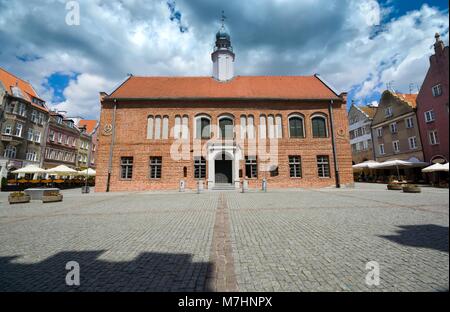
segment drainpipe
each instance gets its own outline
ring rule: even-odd
[[[336,151],[336,145],[334,131],[333,112],[333,107],[332,109],[333,101],[334,100],[331,100],[328,107],[330,119],[330,126],[332,142],[333,158],[334,162],[335,176],[336,188],[340,188],[340,179],[338,163]]]
[[[114,100],[113,118],[112,123],[112,136],[109,154],[108,173],[107,179],[107,183],[106,192],[109,192],[110,188],[110,181],[112,170],[112,165],[113,149],[115,141],[115,125],[116,115],[117,101],[115,98]]]

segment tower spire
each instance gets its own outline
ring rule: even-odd
[[[221,18],[221,27],[216,34],[216,40],[215,44],[214,51],[211,56],[213,63],[213,74],[214,78],[220,81],[225,81],[229,80],[233,78],[234,72],[233,65],[235,57],[231,43],[231,38],[225,26],[225,22],[226,18],[225,13],[222,9]]]

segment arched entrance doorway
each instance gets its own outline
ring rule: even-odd
[[[219,154],[218,154],[214,161],[215,163],[215,184],[232,184],[233,182],[233,160],[227,153],[223,152]]]

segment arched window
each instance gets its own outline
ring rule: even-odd
[[[304,120],[302,116],[301,115],[295,114],[296,115],[291,115],[289,118],[289,137],[292,138],[303,138],[305,137],[304,126]]]
[[[154,139],[161,139],[161,116],[156,116],[155,119],[155,126]]]
[[[153,139],[154,121],[154,117],[150,115],[147,119],[147,139]]]
[[[227,139],[233,139],[234,137],[234,122],[232,117],[226,116],[222,116],[224,117],[219,117],[219,124],[220,134],[220,138]]]
[[[241,139],[245,139],[247,135],[247,117],[245,115],[241,115],[240,120],[240,137]]]
[[[276,127],[275,130],[275,134],[276,138],[281,138],[283,137],[282,122],[282,117],[281,115],[277,115],[275,118]]]
[[[164,116],[163,118],[162,131],[162,139],[168,139],[169,127],[169,118],[168,116]]]
[[[271,139],[275,138],[275,122],[274,117],[273,115],[269,115],[268,118],[268,138]]]
[[[326,118],[323,116],[315,115],[317,116],[313,116],[311,120],[312,122],[312,127],[313,137],[316,138],[325,138],[328,136],[326,124]]]
[[[189,117],[186,115],[185,114],[182,118],[182,139],[189,139]]]
[[[175,117],[174,133],[173,135],[175,139],[179,139],[180,138],[181,128],[181,117],[178,115],[176,116]]]
[[[210,139],[211,137],[211,120],[209,116],[203,115],[198,115],[200,116],[196,116],[195,121],[196,125],[195,126],[195,138],[198,139]]]
[[[264,115],[260,115],[259,135],[260,139],[266,139],[267,135],[266,118],[266,116]]]
[[[248,139],[255,139],[255,135],[254,120],[254,116],[252,115],[248,115],[247,122],[248,123],[247,127]]]
[[[4,153],[4,157],[7,158],[16,158],[16,147],[11,145],[8,145],[5,150]]]

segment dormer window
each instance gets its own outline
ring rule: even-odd
[[[63,118],[60,116],[56,116],[56,121],[58,124],[62,124],[63,122]]]
[[[393,115],[392,109],[393,108],[389,107],[384,110],[385,114],[385,117],[392,117]]]

